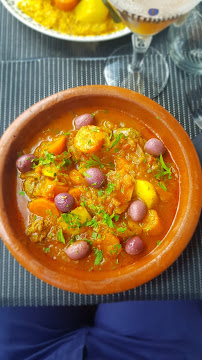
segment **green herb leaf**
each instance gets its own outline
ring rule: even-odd
[[[50,248],[48,247],[46,248],[45,246],[43,249],[45,253],[50,252]]]
[[[95,239],[97,239],[98,235],[98,233],[94,232],[92,234],[92,238]]]
[[[87,174],[89,173],[83,172],[83,175],[88,178],[91,178],[91,175]]]
[[[65,244],[65,239],[61,228],[58,232],[57,236],[58,240],[64,244]]]
[[[59,169],[62,167],[66,168],[73,163],[72,162],[69,158],[64,158],[62,162],[62,163],[57,166]]]
[[[98,227],[98,223],[96,219],[94,217],[92,220],[85,222],[84,227],[87,226],[94,227],[92,228],[97,228]]]
[[[65,132],[67,133],[63,132],[62,134],[65,136],[69,135],[70,134],[70,130],[69,132]]]
[[[172,177],[171,168],[166,165],[163,159],[163,158],[162,154],[161,154],[158,160],[160,164],[161,168],[157,170],[157,172],[154,176],[159,180],[163,177],[167,175],[168,175],[168,179],[171,179]]]
[[[61,216],[64,222],[68,224],[69,225],[68,227],[69,229],[76,228],[80,228],[82,225],[80,221],[80,216],[73,213],[63,213]]]
[[[118,249],[121,249],[122,247],[122,245],[120,244],[114,244],[113,247],[114,249],[109,251],[111,252],[109,253],[114,254],[114,253],[118,254]]]
[[[167,191],[167,189],[165,185],[163,183],[159,182],[158,183],[159,188],[160,187],[165,191]]]
[[[85,168],[89,168],[94,166],[98,166],[102,169],[104,166],[101,162],[98,156],[97,156],[93,154],[92,157],[91,159],[91,157],[87,160],[85,164]]]
[[[115,190],[116,186],[114,183],[110,183],[110,181],[107,185],[107,187],[105,191],[107,195],[109,195]]]
[[[46,156],[39,158],[38,164],[42,166],[45,165],[50,165],[51,163],[55,163],[53,164],[57,165],[55,160],[56,156],[54,154],[50,153],[46,150],[45,149],[44,154]]]
[[[127,229],[127,227],[119,227],[117,230],[117,231],[122,233],[126,231]]]
[[[107,151],[114,147],[115,146],[117,146],[120,140],[124,135],[125,134],[121,133],[118,135],[113,136],[115,137],[115,139],[112,143],[111,145],[107,150]]]
[[[103,222],[107,224],[110,228],[114,228],[115,227],[113,222],[109,214],[103,211],[102,210],[103,218]]]
[[[22,196],[26,195],[25,194],[25,192],[23,191],[19,191],[19,193],[18,194]]]
[[[96,256],[95,260],[94,265],[100,265],[100,264],[103,259],[103,251],[98,249],[95,249],[95,256]]]

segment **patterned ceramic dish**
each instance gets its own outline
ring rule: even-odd
[[[110,40],[121,37],[130,33],[130,29],[126,28],[122,30],[112,33],[104,35],[90,36],[76,36],[70,35],[63,33],[50,29],[48,29],[41,25],[25,14],[18,8],[16,4],[16,0],[1,0],[3,5],[6,7],[9,12],[21,22],[31,28],[39,32],[52,37],[64,40],[67,40],[81,42],[93,42]]]

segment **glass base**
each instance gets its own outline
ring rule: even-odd
[[[152,99],[159,95],[166,85],[168,80],[169,74],[168,66],[164,58],[155,48],[149,47],[144,57],[142,68],[140,72],[133,73],[130,69],[130,65],[132,61],[132,44],[127,44],[115,50],[108,58],[105,64],[104,73],[105,78],[107,85],[116,86],[130,89],[142,94]]]

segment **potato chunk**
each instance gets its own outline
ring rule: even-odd
[[[90,125],[88,126],[82,126],[76,135],[74,140],[74,144],[77,149],[84,153],[93,153],[99,150],[102,146],[104,142],[107,134],[100,130],[100,128],[96,126]]]
[[[87,210],[84,207],[80,206],[73,210],[68,214],[64,214],[58,219],[58,223],[62,229],[64,233],[68,234],[69,235],[77,235],[83,232],[82,226],[86,223],[84,222],[91,220],[91,217]]]
[[[149,210],[147,215],[145,217],[142,226],[143,232],[147,233],[149,235],[159,235],[162,231],[163,229],[161,221],[156,211],[152,209],[153,210]]]
[[[157,203],[158,199],[158,197],[154,188],[152,184],[147,181],[143,180],[136,180],[135,187],[136,195],[147,205],[148,209],[150,209]]]

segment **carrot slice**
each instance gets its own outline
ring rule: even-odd
[[[80,0],[54,0],[54,2],[55,6],[61,10],[66,11],[70,11],[75,8],[79,1]]]
[[[60,193],[68,192],[69,188],[69,186],[64,184],[58,184],[60,183],[56,184],[53,190],[54,192],[54,196],[55,196]]]
[[[83,187],[77,187],[73,188],[69,190],[69,194],[73,196],[76,200],[79,200],[81,195],[84,191]]]
[[[59,155],[65,150],[66,146],[66,138],[65,136],[61,136],[56,140],[51,143],[48,144],[51,144],[47,147],[47,151],[50,153],[53,153],[55,155]]]
[[[31,212],[41,217],[45,217],[49,215],[59,216],[59,213],[57,208],[55,204],[51,201],[47,199],[43,198],[37,198],[30,202],[29,208],[30,212]]]

